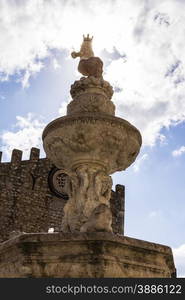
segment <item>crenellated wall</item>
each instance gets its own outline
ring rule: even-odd
[[[0,242],[1,242],[9,238],[13,231],[34,232],[47,232],[50,227],[54,227],[56,232],[59,230],[63,213],[63,208],[67,200],[51,190],[49,182],[49,177],[55,167],[47,158],[39,158],[40,150],[32,147],[29,160],[22,160],[22,151],[14,149],[12,153],[11,162],[4,162],[0,163]],[[111,208],[113,215],[113,229],[115,233],[123,234],[124,210],[124,186],[120,185],[116,185],[116,192],[112,191],[111,202]],[[0,151],[0,162],[2,155]]]

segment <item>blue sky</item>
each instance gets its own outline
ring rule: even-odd
[[[70,85],[81,76],[77,71],[78,61],[70,59],[70,51],[79,49],[83,34],[89,33],[94,35],[94,48],[95,54],[101,56],[104,62],[104,78],[112,84],[115,91],[113,100],[116,105],[116,115],[126,119],[140,130],[143,138],[143,145],[140,153],[135,163],[124,172],[119,172],[113,175],[114,184],[124,184],[126,188],[126,207],[125,234],[132,237],[168,245],[173,248],[174,254],[179,276],[185,276],[185,167],[185,41],[185,22],[184,17],[185,1],[175,0],[146,1],[142,0],[108,1],[69,1],[16,0],[6,1],[0,1],[0,149],[3,153],[3,161],[10,161],[11,149],[16,148],[24,150],[24,159],[28,158],[31,146],[42,148],[41,136],[44,126],[53,119],[66,113],[66,106],[70,99]],[[43,149],[40,154],[44,157]]]

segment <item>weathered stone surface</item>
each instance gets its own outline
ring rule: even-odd
[[[62,232],[90,232],[99,231],[112,232],[112,219],[110,205],[110,196],[112,183],[109,175],[117,171],[124,170],[134,162],[139,152],[142,141],[140,133],[135,127],[128,122],[120,118],[114,117],[115,109],[114,104],[110,101],[113,93],[113,90],[109,83],[103,80],[103,63],[98,57],[94,57],[92,49],[92,38],[83,36],[83,41],[80,52],[72,52],[72,57],[75,58],[79,56],[80,60],[78,68],[79,72],[88,77],[75,82],[71,87],[72,102],[68,104],[67,111],[67,116],[59,118],[48,124],[43,133],[43,145],[48,158],[60,169],[68,175],[68,188],[69,200],[64,208],[64,215],[61,228]]]
[[[111,229],[112,220],[110,212],[110,202],[111,184],[108,183],[109,175],[117,171],[126,169],[135,159],[140,149],[141,143],[141,136],[138,130],[125,120],[111,116],[99,113],[95,114],[87,113],[83,114],[81,113],[63,117],[55,120],[46,127],[43,133],[43,140],[44,148],[50,160],[59,168],[68,175],[69,181],[68,189],[69,199],[64,208],[64,216],[61,229],[64,232],[88,231],[100,230],[109,232]]]
[[[79,81],[75,81],[71,88],[70,92],[72,96],[73,100],[68,104],[67,109],[67,115],[78,113],[91,112],[91,113],[96,112],[104,113],[115,116],[115,107],[114,102],[110,101],[113,94],[113,89],[111,85],[106,81],[101,78],[96,78],[91,76],[87,78],[83,76]]]
[[[85,96],[85,99],[89,94],[92,96],[94,94],[102,96],[106,99],[109,100],[112,98],[113,93],[113,89],[109,82],[104,80],[103,78],[96,78],[92,76],[88,77],[83,77],[79,80],[75,81],[71,86],[71,90],[70,91],[71,95],[74,100],[78,100]]]
[[[70,179],[68,183],[68,190],[69,200],[66,204],[64,208],[64,217],[63,217],[61,230],[64,232],[74,232],[105,231],[112,232],[112,216],[110,206],[111,189],[112,185],[112,180],[110,176],[106,175],[106,173],[102,171],[101,167],[99,166],[84,164],[77,167],[75,171],[68,173]]]
[[[0,242],[8,239],[18,231],[29,232],[47,232],[49,228],[54,228],[55,231],[59,231],[62,222],[64,205],[67,203],[66,190],[64,178],[66,174],[61,177],[62,172],[55,167],[47,158],[39,159],[39,149],[32,147],[29,160],[21,160],[21,151],[13,151],[12,158],[13,163],[11,162],[4,162],[0,163]],[[117,189],[111,192],[111,205],[113,228],[113,232],[123,232],[123,224],[122,220],[119,220],[120,208],[122,205],[124,208],[124,196],[120,199]],[[124,185],[120,187],[124,190]]]
[[[78,66],[78,70],[82,75],[87,76],[94,76],[96,78],[100,78],[102,77],[103,69],[103,64],[102,60],[98,57],[91,57],[87,59],[81,59]]]
[[[53,121],[47,125],[43,133],[43,138],[44,148],[49,159],[59,168],[69,169],[70,170],[80,163],[87,162],[93,163],[101,165],[103,170],[105,169],[108,174],[111,174],[117,171],[124,170],[134,162],[139,152],[142,141],[141,136],[138,130],[126,120],[120,118],[98,113],[96,114],[87,113],[85,114],[76,114],[72,116],[64,116]]]
[[[18,230],[28,232],[39,232],[43,231],[47,232],[49,227],[54,227],[58,231],[61,224],[61,218],[63,214],[63,208],[66,202],[62,199],[55,196],[51,191],[48,184],[48,176],[54,165],[47,159],[39,159],[39,149],[33,148],[31,151],[29,160],[21,160],[21,151],[17,150],[12,152],[12,158],[10,163],[6,162],[0,164],[0,242],[8,238],[12,231]]]
[[[96,278],[110,277],[113,278],[137,277],[141,278],[153,277],[157,278],[170,277],[174,277],[175,270],[172,253],[169,247],[127,237],[118,236],[108,233],[79,233],[74,235],[61,233],[45,234],[24,234],[5,242],[0,245],[0,277],[58,277],[62,278],[66,277],[81,278],[85,277]]]
[[[103,113],[114,116],[115,114],[115,106],[111,99],[113,92],[111,85],[106,81],[102,79],[91,76],[87,78],[83,77],[79,80],[74,83],[71,87],[71,94],[74,100],[70,102],[67,107],[67,115],[70,115],[82,113]]]
[[[68,105],[67,108],[67,114],[70,115],[78,113],[86,113],[88,112],[93,113],[97,113],[97,112],[101,113],[105,113],[111,115],[115,115],[115,106],[113,102],[109,101],[107,101],[107,99],[99,94],[96,93],[93,95],[89,93],[90,94],[83,95],[80,99],[71,101]]]
[[[111,193],[110,206],[113,218],[112,219],[112,224],[113,232],[117,234],[124,235],[124,227],[125,209],[125,186],[119,184],[115,186],[115,192],[113,193]]]

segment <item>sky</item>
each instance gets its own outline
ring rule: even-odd
[[[14,148],[24,150],[23,159],[28,159],[31,146],[41,148],[41,157],[45,157],[42,145],[41,137],[43,129],[51,120],[66,114],[66,106],[70,100],[70,85],[82,76],[77,72],[78,60],[73,60],[70,55],[71,51],[78,51],[82,40],[82,35],[88,33],[94,36],[93,47],[96,56],[100,56],[104,63],[104,79],[109,81],[114,89],[113,101],[116,106],[116,115],[129,121],[140,130],[143,140],[142,148],[135,163],[123,172],[118,172],[113,175],[114,186],[118,183],[126,186],[125,235],[136,238],[170,246],[173,251],[178,277],[185,277],[185,154],[185,4],[185,0],[86,0],[0,0],[0,151],[3,151],[3,162],[10,161],[11,152]]]

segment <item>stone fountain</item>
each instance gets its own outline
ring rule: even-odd
[[[67,175],[66,192],[69,196],[69,200],[64,209],[64,215],[61,227],[61,232],[92,232],[101,231],[112,232],[112,217],[110,209],[110,198],[112,183],[110,175],[117,171],[123,171],[134,162],[139,152],[142,141],[140,132],[126,120],[119,118],[115,116],[115,106],[111,100],[113,93],[112,87],[108,82],[103,79],[103,63],[99,57],[95,57],[92,48],[92,38],[84,36],[80,52],[72,52],[72,58],[79,56],[80,60],[78,70],[84,77],[74,82],[70,92],[73,100],[68,104],[67,111],[67,116],[61,117],[48,124],[43,133],[44,148],[48,158],[65,174]]]
[[[83,76],[80,80],[75,81],[71,88],[72,101],[68,104],[67,115],[59,118],[48,124],[43,133],[43,143],[47,156],[58,169],[54,176],[55,181],[59,177],[62,193],[67,201],[64,207],[64,214],[61,220],[61,227],[60,232],[48,233],[22,233],[0,245],[0,277],[57,277],[61,278],[68,277],[76,278],[127,277],[175,277],[175,268],[171,248],[161,245],[124,236],[120,234],[115,234],[112,229],[112,215],[110,207],[110,197],[112,184],[111,173],[124,170],[134,162],[139,152],[142,143],[140,132],[127,121],[115,116],[115,107],[111,99],[113,92],[111,85],[102,78],[103,64],[100,58],[94,56],[92,48],[92,39],[88,35],[83,37],[83,42],[79,52],[72,52],[72,58],[80,57],[78,69]]]

